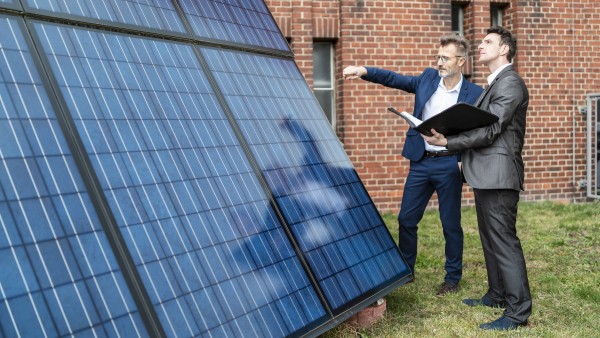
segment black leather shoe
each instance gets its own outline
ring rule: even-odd
[[[503,316],[491,322],[482,324],[480,326],[481,329],[486,330],[514,330],[518,328],[519,326],[523,326],[527,324],[526,322],[524,323],[517,323],[512,321],[506,317],[504,316]]]
[[[467,305],[472,307],[479,306],[486,306],[494,308],[507,308],[506,303],[502,302],[496,302],[490,299],[485,295],[482,298],[478,299],[463,299],[463,303]]]
[[[447,282],[443,282],[440,286],[440,287],[436,295],[437,297],[441,297],[449,293],[454,293],[458,292],[459,288],[458,284],[454,284]]]

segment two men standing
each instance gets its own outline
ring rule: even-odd
[[[443,196],[446,192],[451,200],[457,196],[455,192],[449,193],[444,189],[457,183],[450,172],[452,165],[429,164],[426,159],[455,158],[453,165],[458,170],[457,155],[462,154],[462,171],[465,181],[473,188],[480,236],[482,243],[488,278],[488,291],[480,298],[462,300],[468,306],[484,306],[505,308],[503,315],[494,321],[480,325],[484,330],[511,330],[526,324],[531,312],[532,304],[522,247],[516,233],[516,217],[520,191],[523,190],[524,168],[522,157],[529,95],[525,84],[512,65],[512,59],[516,53],[516,40],[508,30],[500,27],[491,27],[479,47],[479,61],[489,68],[488,87],[482,94],[481,89],[465,80],[460,74],[460,82],[444,82],[443,65],[464,59],[456,65],[462,66],[467,50],[459,48],[460,43],[447,50],[443,49],[443,39],[437,56],[439,81],[434,91],[430,87],[437,79],[426,75],[432,72],[427,70],[416,78],[378,69],[359,67],[347,67],[344,71],[344,78],[360,78],[416,94],[414,115],[424,120],[458,101],[471,103],[498,116],[499,121],[489,126],[470,130],[457,135],[447,137],[432,130],[433,136],[420,136],[425,140],[424,151],[419,150],[416,142],[409,142],[411,130],[407,136],[403,153],[411,162],[399,215],[400,249],[413,269],[416,255],[416,239],[417,225],[434,190],[437,191],[446,245],[446,277],[437,295],[458,290],[457,267],[462,273],[462,231],[460,227],[460,189],[458,193],[458,204],[447,204]],[[469,95],[452,99],[448,93],[456,89],[462,94],[465,83],[471,94],[475,93],[476,99]],[[456,220],[452,209],[458,211],[458,226],[444,219]],[[445,176],[435,177],[437,169],[446,168]],[[422,153],[421,157],[411,156],[411,150]],[[429,89],[422,89],[425,83],[424,79],[429,79]],[[407,149],[410,144],[414,149]]]

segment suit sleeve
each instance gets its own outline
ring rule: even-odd
[[[377,83],[383,85],[387,87],[398,89],[405,91],[409,93],[415,93],[422,76],[425,72],[419,76],[408,76],[404,75],[391,71],[383,69],[370,67],[365,67],[367,70],[367,74],[362,77],[362,79],[370,82]]]
[[[506,130],[514,116],[519,106],[523,101],[525,96],[523,86],[518,77],[511,76],[500,78],[489,93],[490,99],[488,107],[481,107],[484,109],[498,116],[499,120],[495,123],[489,126],[474,129],[452,136],[447,137],[448,144],[447,149],[451,151],[460,151],[468,149],[474,149],[489,146]]]

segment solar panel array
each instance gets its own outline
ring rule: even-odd
[[[293,60],[290,51],[263,1],[194,1],[120,0],[67,2],[34,0],[8,3],[0,0],[0,115],[0,337],[83,336],[317,336],[408,280],[411,274],[383,222]]]

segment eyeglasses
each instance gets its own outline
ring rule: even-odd
[[[465,57],[460,55],[454,56],[450,56],[434,55],[436,62],[439,62],[441,60],[443,64],[447,63],[450,59],[450,58],[457,57],[455,58],[463,57]]]

